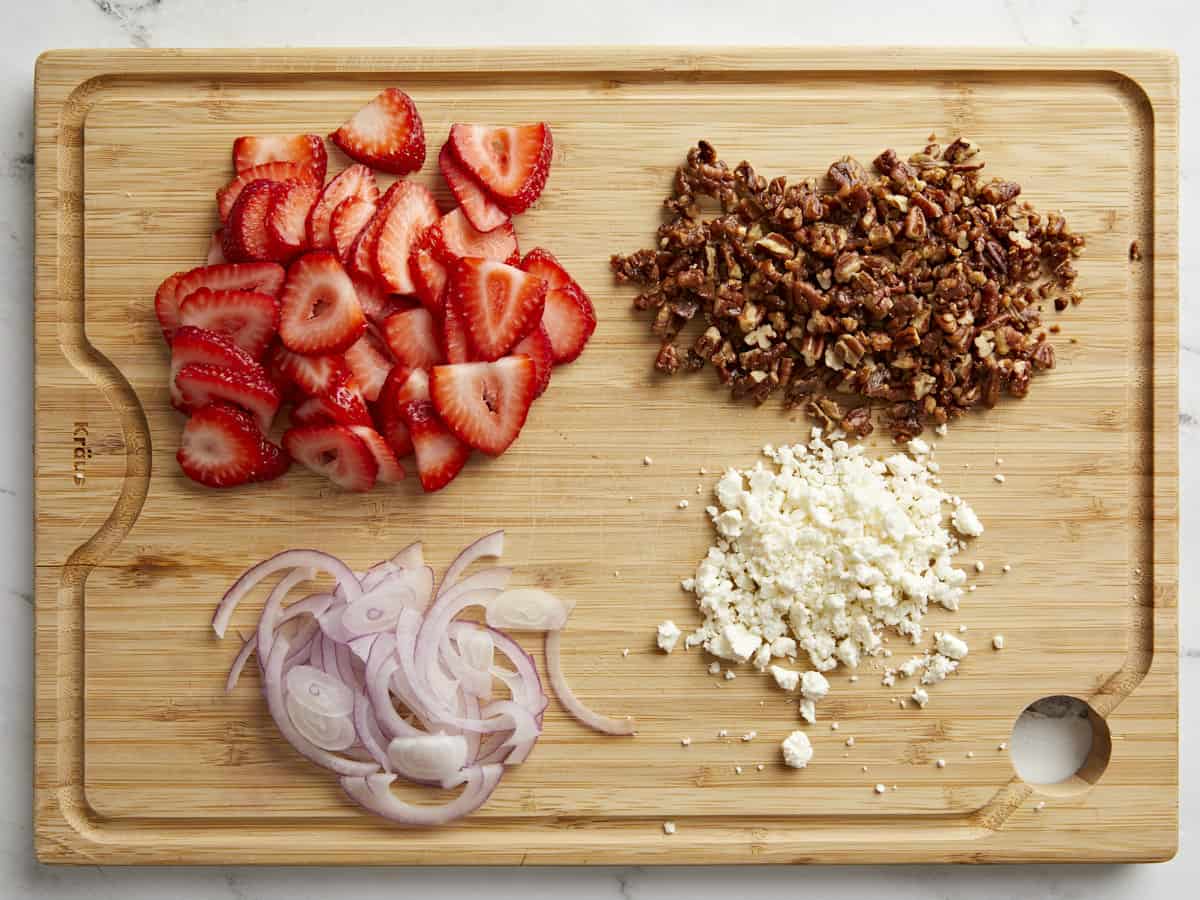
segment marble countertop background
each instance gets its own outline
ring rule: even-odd
[[[121,868],[40,866],[33,860],[30,785],[32,730],[32,443],[33,65],[40,51],[60,47],[167,47],[590,44],[861,44],[1159,48],[1179,53],[1182,73],[1182,246],[1200,232],[1200,185],[1195,157],[1200,83],[1195,67],[1200,15],[1192,2],[981,0],[968,4],[949,2],[800,3],[795,0],[758,0],[756,4],[700,2],[672,5],[639,0],[547,4],[536,0],[462,0],[450,7],[406,0],[355,0],[345,3],[281,0],[5,0],[0,42],[0,362],[0,536],[0,898],[239,898],[276,898],[520,896],[524,898],[664,898],[842,896],[905,898],[1163,898],[1193,895],[1200,876],[1200,776],[1195,765],[1200,726],[1200,615],[1181,601],[1181,854],[1171,863],[1151,866],[843,867],[456,869]],[[1185,301],[1181,326],[1181,456],[1200,453],[1200,314]],[[1183,465],[1181,583],[1187,588],[1200,574],[1198,518],[1188,501],[1200,495],[1200,471]],[[1199,255],[1183,254],[1181,297],[1196,283]]]

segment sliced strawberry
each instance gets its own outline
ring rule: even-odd
[[[322,355],[342,352],[360,338],[366,327],[366,322],[352,281],[335,255],[324,250],[306,254],[296,259],[289,268],[280,296],[280,337],[288,350],[307,355]]]
[[[415,293],[415,286],[409,272],[409,256],[413,245],[424,230],[438,220],[439,212],[432,194],[424,186],[410,182],[397,182],[394,186],[396,194],[380,227],[374,250],[374,269],[380,279],[390,290],[404,294]]]
[[[436,226],[432,226],[424,231],[414,243],[410,252],[409,271],[419,300],[435,317],[440,319],[444,304],[444,292],[449,276],[445,266],[437,260],[432,250],[433,232]]]
[[[312,249],[334,250],[334,243],[331,231],[331,221],[333,213],[342,202],[351,197],[357,197],[374,203],[378,201],[380,192],[374,173],[365,166],[355,164],[345,169],[326,184],[310,213],[307,225],[308,243]]]
[[[194,363],[207,364],[268,377],[266,372],[254,358],[226,335],[192,326],[181,326],[175,330],[171,342],[171,365],[169,386],[172,405],[183,410],[185,404],[176,383],[176,376],[184,366]]]
[[[259,452],[260,456],[251,478],[254,482],[263,482],[273,480],[280,477],[290,469],[291,459],[283,449],[263,438],[260,443]]]
[[[274,258],[267,228],[267,220],[278,183],[265,179],[258,179],[246,185],[239,195],[230,212],[224,229],[223,248],[226,257],[238,262],[262,261]]]
[[[156,315],[165,338],[169,343],[174,332],[179,326],[179,303],[178,288],[183,277],[189,273],[180,271],[168,276],[157,288],[154,302]]]
[[[194,326],[229,336],[236,344],[256,359],[260,360],[278,329],[279,315],[278,302],[269,294],[248,290],[217,290],[203,287],[189,293],[180,307],[180,324]]]
[[[377,282],[382,282],[375,265],[375,251],[384,221],[404,190],[401,186],[404,182],[399,181],[392,184],[377,202],[375,212],[353,243],[347,255],[346,263],[348,270],[352,273]]]
[[[331,218],[330,225],[335,250],[339,258],[344,261],[348,260],[350,251],[356,239],[376,211],[376,202],[355,196],[345,199],[335,210]]]
[[[406,473],[404,468],[395,455],[386,440],[372,428],[367,426],[351,426],[351,430],[367,445],[376,461],[378,468],[377,480],[381,483],[394,483],[403,479]]]
[[[452,269],[448,293],[462,315],[472,349],[479,358],[486,361],[495,360],[507,354],[542,318],[546,292],[546,282],[519,269],[497,261],[467,257],[460,260]]]
[[[372,409],[372,416],[376,428],[388,443],[394,454],[398,457],[406,456],[412,452],[412,443],[400,409],[402,403],[412,399],[419,399],[406,387],[410,377],[415,371],[425,378],[423,399],[428,399],[427,377],[422,370],[411,370],[401,365],[395,365],[389,374]]]
[[[425,144],[423,124],[415,105],[408,95],[396,88],[388,88],[359,110],[329,138],[352,159],[378,169],[400,175],[419,170],[425,160]]]
[[[418,401],[405,402],[401,408],[414,447],[418,476],[424,491],[429,492],[440,490],[456,477],[470,457],[471,448],[456,438],[437,414],[431,401]]]
[[[494,127],[482,125],[453,124],[450,131],[450,143],[457,159],[499,206],[513,216],[528,208],[540,195],[548,177],[553,147],[551,132],[545,122],[527,125]]]
[[[446,266],[460,258],[469,256],[502,261],[515,266],[521,261],[516,235],[511,220],[487,232],[478,231],[471,223],[461,208],[457,208],[442,216],[428,231],[430,246],[436,258]]]
[[[321,356],[296,354],[279,345],[272,353],[272,362],[286,379],[297,386],[309,397],[326,392],[347,379],[350,373],[342,355],[329,355]]]
[[[220,403],[213,403],[197,410],[184,427],[180,448],[177,453],[177,461],[186,476],[203,485],[220,488],[243,484],[253,480],[264,463],[263,438],[254,421],[242,410]]]
[[[253,415],[261,432],[267,433],[280,404],[280,395],[278,390],[263,373],[240,371],[203,363],[191,363],[182,367],[175,377],[185,411],[195,411],[217,400],[240,407]]]
[[[245,186],[256,180],[265,179],[273,181],[301,180],[319,184],[319,181],[311,169],[295,163],[287,162],[268,162],[245,170],[237,175],[224,187],[217,191],[218,211],[223,222],[227,220],[235,202]]]
[[[223,245],[223,238],[225,229],[223,227],[217,229],[212,236],[206,258],[206,265],[217,265],[229,262],[224,254]]]
[[[288,162],[307,167],[313,174],[315,183],[319,184],[324,181],[327,165],[327,153],[322,138],[315,134],[295,134],[290,135],[246,136],[237,138],[233,145],[233,161],[235,173],[240,173],[257,166],[272,162]]]
[[[536,247],[522,259],[521,268],[545,280],[549,286],[542,322],[550,339],[556,365],[571,362],[579,356],[596,327],[595,309],[587,295],[549,251]]]
[[[457,301],[447,293],[442,322],[442,348],[447,362],[452,364],[470,362],[475,360],[468,336],[465,321]]]
[[[373,425],[373,421],[354,380],[350,377],[336,383],[328,390],[311,398],[311,404],[306,402],[306,413],[319,413],[332,423],[347,425]]]
[[[271,258],[280,261],[287,261],[307,249],[307,220],[320,192],[320,186],[311,182],[294,180],[280,183],[275,187],[266,221],[266,227]]]
[[[357,342],[344,352],[345,361],[360,388],[363,399],[369,402],[375,402],[395,362],[387,347],[372,329],[368,328]]]
[[[390,315],[401,310],[415,308],[418,304],[411,300],[388,292],[374,280],[354,274],[351,275],[359,301],[365,315],[371,323],[378,325]]]
[[[438,366],[430,373],[430,395],[435,408],[447,426],[459,440],[491,456],[501,455],[516,438],[523,427],[535,395],[537,377],[533,361],[527,355],[504,357],[494,362],[483,362]]]
[[[431,313],[423,307],[396,313],[384,321],[382,328],[384,340],[399,364],[412,368],[429,368],[443,361],[436,325]]]
[[[180,304],[193,292],[201,288],[209,288],[213,290],[233,290],[256,291],[277,297],[284,280],[285,272],[281,266],[273,262],[231,263],[199,267],[182,274],[178,283],[177,298]]]
[[[320,397],[308,397],[303,400],[292,409],[289,418],[291,426],[340,424],[329,414],[327,406]]]
[[[321,425],[293,427],[284,433],[283,446],[291,457],[313,471],[326,477],[345,491],[368,491],[374,486],[380,468],[369,446],[347,426],[337,425],[322,426]]]
[[[534,329],[513,348],[513,355],[523,354],[529,356],[534,363],[535,375],[535,397],[540,397],[544,392],[550,383],[552,367],[554,363],[553,348],[545,328],[540,324]]]
[[[508,214],[490,198],[484,189],[456,159],[448,141],[440,151],[438,161],[439,168],[449,188],[470,222],[479,231],[486,232],[499,227],[510,220]]]

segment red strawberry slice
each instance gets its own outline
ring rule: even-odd
[[[315,134],[295,134],[290,135],[246,136],[237,138],[233,144],[233,161],[235,173],[240,173],[257,166],[272,162],[288,162],[307,167],[313,174],[314,181],[319,184],[324,181],[327,165],[327,153],[322,138]]]
[[[278,301],[268,294],[250,290],[218,290],[202,287],[187,295],[180,308],[179,320],[181,325],[190,325],[229,336],[236,344],[256,359],[260,360],[278,329],[279,315]]]
[[[371,280],[381,282],[375,263],[375,251],[381,229],[388,214],[401,195],[403,182],[394,182],[378,200],[374,214],[358,235],[347,254],[347,267],[350,272]]]
[[[222,227],[213,232],[210,242],[206,258],[206,265],[216,265],[228,262],[224,254],[223,245],[223,238],[225,229]]]
[[[438,219],[439,212],[432,194],[424,186],[410,182],[398,182],[394,185],[395,195],[379,230],[374,250],[374,269],[381,281],[392,291],[409,295],[415,292],[415,286],[410,275],[408,262],[412,247],[423,231]]]
[[[313,171],[305,166],[289,162],[270,162],[260,165],[254,166],[238,174],[225,186],[216,192],[219,215],[223,222],[227,220],[235,202],[245,186],[256,180],[264,179],[280,182],[288,180],[301,180],[315,183],[319,183]]]
[[[283,436],[284,447],[291,457],[313,471],[326,477],[345,491],[369,491],[376,483],[379,467],[371,450],[366,443],[346,425],[311,425],[290,428]]]
[[[291,426],[314,425],[323,425],[338,424],[334,418],[329,415],[326,405],[320,397],[309,397],[300,402],[292,409],[289,417]]]
[[[172,405],[180,409],[184,408],[183,397],[176,384],[176,376],[184,366],[194,363],[213,365],[266,377],[266,373],[256,360],[227,336],[192,326],[181,326],[175,330],[171,342],[171,365],[169,385]]]
[[[375,402],[395,362],[384,343],[372,329],[369,328],[357,342],[345,351],[344,356],[347,365],[360,388],[363,399],[369,402]]]
[[[396,88],[389,88],[379,94],[330,136],[331,140],[351,158],[374,168],[400,175],[419,170],[425,160],[425,141],[422,121],[414,103],[408,95]]]
[[[427,309],[417,308],[396,313],[386,319],[382,327],[384,340],[399,364],[409,368],[428,368],[443,362],[441,349],[435,322],[432,315]]]
[[[540,397],[549,385],[554,362],[552,345],[545,328],[541,324],[534,329],[513,348],[513,355],[521,354],[528,355],[533,362],[535,370],[535,397]]]
[[[537,377],[533,361],[526,355],[506,357],[497,361],[438,366],[430,373],[430,395],[435,408],[449,429],[459,440],[491,456],[501,455],[518,436],[525,422],[535,395]]]
[[[273,480],[280,477],[287,472],[291,464],[291,458],[280,447],[263,438],[260,443],[260,457],[250,480],[257,482],[263,482]]]
[[[355,196],[345,199],[335,210],[330,221],[330,228],[333,236],[334,248],[339,258],[348,261],[350,251],[356,239],[376,211],[376,202]]]
[[[343,382],[349,377],[349,370],[343,358],[338,355],[317,356],[296,354],[279,345],[272,353],[272,362],[282,375],[307,395],[312,396],[330,391],[334,386]]]
[[[441,317],[444,304],[444,293],[448,278],[447,269],[435,258],[432,247],[434,225],[423,232],[413,245],[409,260],[409,270],[419,302],[437,318]]]
[[[448,292],[462,316],[474,352],[481,360],[492,361],[505,355],[542,319],[547,285],[542,279],[500,262],[466,256],[452,268]]]
[[[186,476],[205,486],[220,488],[244,484],[254,479],[264,465],[263,438],[253,420],[241,410],[221,403],[214,403],[197,410],[184,427],[180,448],[177,453],[177,461]]]
[[[351,426],[351,430],[367,445],[376,461],[378,468],[377,480],[381,483],[394,483],[403,479],[406,473],[404,468],[395,455],[386,440],[372,428],[367,426]]]
[[[400,409],[402,403],[418,398],[407,387],[408,380],[415,371],[425,378],[424,399],[428,399],[427,377],[422,370],[411,370],[401,365],[395,365],[389,374],[372,409],[372,416],[376,428],[385,439],[397,457],[402,457],[412,453],[412,443]]]
[[[324,251],[307,253],[296,259],[289,267],[284,285],[280,293],[280,337],[288,350],[307,355],[320,355],[342,352],[359,339],[366,327],[366,322],[352,281],[334,254]]]
[[[453,297],[447,294],[442,324],[442,348],[447,362],[454,364],[475,361],[462,312]]]
[[[331,250],[335,247],[331,230],[331,221],[333,213],[340,204],[350,197],[357,197],[375,203],[379,198],[379,190],[374,173],[365,166],[355,164],[345,169],[326,184],[311,211],[307,225],[308,241],[311,248]]]
[[[516,266],[520,261],[516,233],[510,220],[487,232],[479,231],[471,223],[461,208],[457,208],[442,216],[428,231],[430,246],[436,258],[446,266],[463,257],[475,257],[502,261]]]
[[[442,489],[455,478],[465,465],[471,454],[471,448],[457,439],[441,420],[431,402],[418,400],[405,403],[400,407],[414,447],[418,476],[424,491],[433,492]]]
[[[416,308],[419,304],[413,300],[389,293],[375,281],[355,274],[351,275],[359,301],[365,315],[372,324],[380,325],[387,317],[402,310]]]
[[[226,257],[238,262],[262,261],[274,258],[267,228],[267,217],[272,205],[275,189],[280,184],[266,179],[258,179],[246,185],[231,209],[224,229],[223,248]]]
[[[311,398],[311,404],[306,401],[306,413],[319,413],[332,423],[347,425],[374,425],[369,412],[362,398],[357,385],[351,376],[336,383],[328,390]]]
[[[263,373],[231,370],[221,366],[202,363],[191,363],[182,367],[175,377],[185,411],[195,411],[217,400],[240,407],[254,416],[261,432],[267,433],[280,404],[280,395],[278,390]]]
[[[449,188],[470,222],[479,231],[486,232],[498,227],[509,221],[509,215],[490,198],[486,192],[456,159],[448,141],[440,151],[438,161],[439,168]]]
[[[515,215],[527,209],[540,195],[548,177],[553,148],[551,132],[545,123],[514,126],[496,126],[457,124],[451,125],[450,142],[456,158],[478,183],[482,185],[494,201],[509,214]]]
[[[165,338],[169,343],[174,332],[179,326],[179,304],[178,289],[180,281],[188,272],[177,272],[164,279],[157,289],[154,302],[156,315]]]
[[[165,279],[155,294],[155,311],[168,342],[172,333],[179,324],[179,304],[201,286],[218,290],[254,290],[273,295],[277,294],[283,281],[284,269],[273,263],[231,264],[205,265],[185,272],[178,272]]]
[[[307,220],[320,192],[319,185],[304,181],[288,181],[278,184],[274,189],[266,223],[271,258],[281,261],[289,260],[307,248]]]
[[[535,247],[522,259],[521,268],[545,280],[549,287],[542,321],[554,350],[554,364],[568,364],[579,356],[596,327],[595,309],[587,295],[549,251]]]

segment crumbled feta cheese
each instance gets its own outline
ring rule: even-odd
[[[736,674],[731,670],[726,670],[723,677],[727,681],[731,681],[736,678]]]
[[[721,668],[720,663],[713,661],[715,662],[710,663],[707,670],[710,675],[715,675],[720,674]]]
[[[912,700],[917,703],[919,707],[924,708],[929,701],[929,694],[923,687],[918,686],[914,688],[911,696]]]
[[[921,680],[922,685],[936,684],[943,681],[958,668],[958,662],[938,652],[932,656]]]
[[[984,528],[973,508],[963,502],[955,508],[952,514],[952,523],[955,529],[962,534],[972,537],[976,537],[984,534]]]
[[[815,705],[811,699],[802,699],[798,705],[799,714],[804,720],[811,724],[816,722]]]
[[[753,740],[757,735],[757,731],[752,730],[742,735],[741,740],[744,742],[749,742]]]
[[[977,573],[981,573],[985,571],[985,563],[981,560],[977,560],[974,564],[974,568]]]
[[[939,758],[936,762],[937,768],[942,769],[946,768],[946,763],[945,759]]]
[[[765,768],[765,764],[757,764],[756,767],[756,771],[762,772]]]
[[[835,721],[831,723],[831,730],[835,731],[839,730],[840,726],[839,722]]]
[[[993,477],[996,482],[1001,484],[1005,483],[1006,479],[1005,475],[1001,473],[996,473]]]
[[[928,660],[928,655],[912,656],[899,666],[897,670],[901,676],[907,678],[915,675],[926,667]]]
[[[676,624],[672,620],[668,620],[661,623],[657,628],[657,646],[666,653],[671,653],[675,648],[682,633]]]
[[[855,737],[851,736],[846,738],[845,743],[846,747],[854,747],[856,743]]]
[[[740,765],[736,765],[734,768],[735,774],[739,775],[743,773],[743,767]]]
[[[624,657],[628,657],[630,650],[629,648],[624,648],[622,651],[622,656]]]
[[[686,747],[690,746],[691,742],[690,737],[683,737],[680,742],[682,746]]]
[[[998,634],[993,637],[992,642],[993,648],[996,650],[1004,649],[1005,645],[1005,638],[1003,634]]]
[[[1001,566],[1001,572],[1006,574],[1011,571],[1012,567],[1010,564],[1006,563]]]
[[[717,734],[718,738],[723,738],[728,736],[728,729],[720,729]]]
[[[680,499],[677,505],[680,510],[689,508],[689,501],[686,499]]]
[[[674,835],[677,831],[677,827],[675,823],[671,821],[663,823],[663,832],[667,835]]]
[[[887,789],[885,785],[881,783],[876,783],[874,787],[875,793],[881,795],[885,793]]]
[[[786,765],[793,768],[805,768],[813,757],[813,749],[807,735],[801,731],[793,731],[781,744],[781,748]]]
[[[775,665],[771,665],[769,670],[777,685],[781,688],[788,691],[795,691],[800,683],[801,673]]]
[[[801,677],[801,691],[804,697],[817,701],[821,700],[828,694],[830,686],[828,680],[818,671],[805,671]]]
[[[643,458],[642,462],[644,466],[650,466],[653,461],[651,457],[647,455]]]
[[[968,645],[956,636],[948,632],[935,632],[936,649],[939,653],[953,660],[960,660],[968,654]]]

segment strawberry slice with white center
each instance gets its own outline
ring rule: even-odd
[[[441,149],[438,159],[439,168],[449,188],[470,222],[479,231],[486,232],[499,227],[509,221],[509,215],[489,197],[487,193],[457,160],[448,141]]]
[[[387,216],[402,194],[404,182],[398,182],[392,184],[377,201],[374,214],[360,232],[347,254],[346,265],[351,273],[380,283],[384,288],[375,264],[375,251],[380,233]]]
[[[542,319],[547,287],[544,280],[501,262],[467,256],[457,262],[451,272],[448,294],[461,314],[475,355],[481,360],[492,361],[504,356]]]
[[[410,299],[390,293],[375,281],[352,273],[351,277],[364,314],[372,324],[380,325],[387,317],[402,310],[415,308],[418,304]]]
[[[291,459],[280,447],[263,438],[261,441],[259,450],[260,458],[251,477],[251,481],[260,482],[270,481],[280,477],[287,472],[291,464]]]
[[[333,385],[327,390],[314,396],[304,404],[306,413],[319,413],[332,423],[347,425],[363,425],[372,426],[373,422],[355,381],[351,375]]]
[[[289,260],[308,248],[307,231],[307,219],[320,191],[319,185],[303,181],[288,181],[278,184],[272,194],[271,206],[266,219],[266,227],[271,258],[282,261]]]
[[[284,448],[292,458],[311,470],[324,476],[344,490],[360,492],[370,491],[377,479],[379,466],[370,448],[348,425],[311,425],[290,428],[283,436]]]
[[[319,184],[324,181],[327,167],[327,153],[322,138],[316,134],[293,134],[288,135],[244,136],[236,139],[233,144],[233,161],[235,173],[240,173],[257,166],[273,162],[286,162],[304,166],[312,172],[314,181]]]
[[[284,269],[275,263],[259,263],[239,264],[225,263],[214,265],[208,265],[168,276],[159,287],[155,296],[155,310],[165,337],[169,342],[172,333],[179,325],[179,310],[181,302],[199,288],[206,287],[215,290],[251,290],[274,295],[278,293],[284,278]]]
[[[181,393],[176,385],[176,376],[184,366],[194,363],[199,363],[223,367],[231,370],[253,373],[266,379],[267,373],[255,359],[226,335],[193,326],[181,326],[174,332],[171,342],[171,365],[169,386],[172,405],[181,409],[185,408]]]
[[[175,378],[184,410],[189,411],[197,410],[217,400],[240,407],[253,415],[261,432],[266,434],[279,407],[281,398],[278,389],[263,373],[233,370],[221,366],[202,363],[191,363],[182,367]]]
[[[535,375],[535,397],[540,397],[549,385],[554,362],[553,348],[545,328],[540,324],[513,348],[513,355],[523,354],[529,356],[534,363]]]
[[[417,308],[396,313],[386,319],[382,326],[384,340],[398,363],[410,369],[415,368],[427,369],[444,361],[435,322],[431,313],[426,308]]]
[[[511,445],[522,429],[535,396],[538,377],[531,357],[520,355],[507,357],[494,361],[434,366],[430,375],[430,395],[437,412],[450,430],[461,441],[491,456],[499,456]]]
[[[206,258],[206,265],[216,265],[228,262],[224,254],[223,246],[224,228],[222,227],[213,232],[210,242]]]
[[[384,438],[396,457],[403,457],[413,452],[413,446],[400,408],[403,403],[415,399],[428,399],[428,386],[426,373],[420,370],[412,370],[400,365],[395,365],[389,374],[372,409],[372,416],[377,430]],[[416,394],[406,386],[410,376],[417,373],[424,379],[424,388],[420,394]]]
[[[355,164],[345,169],[326,184],[310,213],[307,225],[308,243],[313,250],[331,250],[335,248],[331,227],[332,214],[340,204],[351,197],[357,197],[372,203],[378,202],[380,193],[374,173],[366,166]]]
[[[291,426],[340,424],[328,413],[327,405],[318,397],[310,397],[305,399],[292,408],[289,418]]]
[[[242,410],[220,403],[214,403],[197,410],[184,426],[177,462],[187,477],[208,487],[222,488],[243,484],[279,469],[269,469],[270,457],[264,450],[264,440],[254,421]]]
[[[189,293],[180,306],[179,319],[180,325],[188,325],[227,335],[240,347],[256,359],[260,359],[278,330],[279,314],[278,302],[268,294],[250,290],[216,290],[203,287]]]
[[[342,352],[359,339],[366,327],[366,321],[352,281],[335,255],[324,250],[306,254],[296,259],[289,268],[280,296],[280,318],[279,333],[285,347],[293,352],[308,355],[322,355]]]
[[[533,248],[522,261],[520,268],[545,280],[549,286],[542,322],[553,348],[555,365],[569,363],[579,356],[596,327],[595,309],[587,295],[550,252],[540,248]]]
[[[335,210],[329,222],[335,250],[340,259],[344,262],[348,260],[350,251],[356,239],[376,212],[376,202],[359,197],[350,197],[342,202]]]
[[[395,362],[387,347],[373,329],[369,328],[361,338],[344,352],[345,361],[360,388],[363,399],[369,402],[375,402]]]
[[[227,220],[235,202],[245,186],[256,180],[264,179],[279,182],[290,180],[300,180],[320,184],[312,170],[305,166],[289,162],[271,162],[254,166],[238,174],[216,194],[219,214],[223,223]]]
[[[456,208],[440,218],[427,232],[431,248],[436,258],[445,265],[453,264],[457,259],[464,257],[476,257],[501,261],[513,265],[519,265],[520,255],[515,231],[510,221],[488,232],[481,232],[473,227],[461,208]]]
[[[223,249],[226,257],[238,262],[262,261],[274,258],[267,228],[267,218],[279,183],[264,179],[258,179],[246,185],[239,195],[230,212],[224,228]]]
[[[432,248],[434,225],[422,233],[414,243],[410,252],[409,270],[417,296],[422,305],[437,318],[441,318],[445,300],[444,296],[445,288],[449,278],[447,269],[435,256]]]
[[[320,356],[296,354],[281,346],[277,346],[272,353],[272,362],[279,372],[308,396],[324,393],[346,380],[351,375],[342,355],[328,355]]]
[[[425,161],[425,140],[422,120],[412,99],[398,88],[388,88],[359,110],[329,138],[353,160],[387,172],[402,175],[419,170]]]
[[[476,361],[468,336],[464,318],[456,300],[447,294],[442,323],[441,345],[446,361],[452,364]]]
[[[549,126],[543,123],[514,126],[492,126],[472,124],[455,124],[451,126],[449,141],[456,158],[499,206],[512,216],[528,208],[540,196],[548,177],[553,149],[553,143]]]
[[[377,481],[384,484],[400,482],[404,477],[406,473],[404,468],[395,455],[386,440],[372,428],[367,426],[352,426],[351,430],[367,445],[376,461],[378,468]]]
[[[415,293],[415,286],[409,271],[409,257],[413,245],[425,230],[439,218],[439,212],[432,194],[425,186],[409,182],[398,182],[393,186],[395,194],[389,209],[380,226],[374,250],[374,269],[381,281],[392,291],[403,294]]]
[[[416,400],[402,404],[401,410],[413,444],[418,475],[424,492],[434,492],[443,488],[455,478],[465,465],[471,454],[471,448],[456,438],[439,417],[432,403],[427,400]]]

